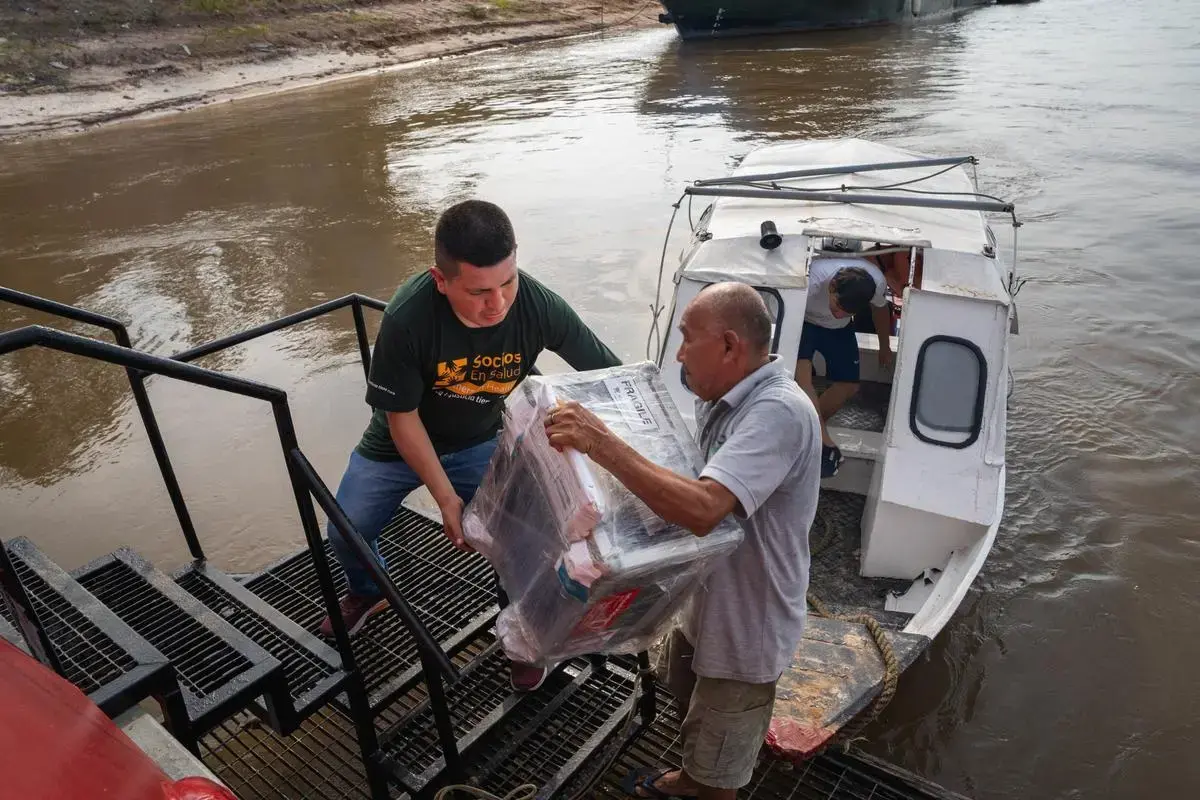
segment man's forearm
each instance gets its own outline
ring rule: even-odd
[[[404,413],[388,413],[389,429],[393,442],[404,461],[418,476],[440,506],[457,496],[441,464],[427,432],[416,411]]]
[[[872,316],[881,351],[882,350],[890,351],[891,347],[890,337],[891,317],[889,306],[885,305],[881,307],[872,306]]]
[[[656,514],[668,522],[682,526],[698,536],[705,536],[731,511],[733,503],[721,502],[732,497],[723,487],[715,491],[703,482],[681,476],[646,459],[619,438],[610,435],[597,445],[588,455],[598,464],[607,470]]]

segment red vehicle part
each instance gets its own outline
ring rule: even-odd
[[[8,798],[40,798],[136,800],[237,800],[235,794],[204,777],[190,777],[174,782],[96,706],[72,684],[0,638],[0,766],[1,796]]]

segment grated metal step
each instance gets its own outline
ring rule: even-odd
[[[858,390],[828,422],[831,426],[871,432],[884,432],[891,396],[891,384],[872,381],[861,381]],[[814,380],[814,386],[819,394],[829,386],[829,382],[822,376],[816,376]]]
[[[514,692],[511,688],[509,662],[497,643],[488,646],[463,669],[459,681],[447,689],[447,702],[460,753],[469,753],[473,745],[499,724],[521,704],[533,701],[534,695]],[[384,714],[380,722],[391,723],[380,738],[381,748],[396,782],[412,794],[417,794],[438,781],[446,769],[430,703],[425,699],[393,722]],[[572,682],[570,676],[559,670],[549,676],[540,693],[556,693]]]
[[[502,797],[526,782],[539,786],[538,798],[556,797],[570,783],[586,783],[606,766],[607,760],[597,755],[612,748],[620,751],[641,731],[635,711],[638,698],[637,677],[610,660],[577,659],[568,664],[562,674],[565,685],[546,685],[510,713],[472,750],[465,769],[469,782]]]
[[[493,624],[498,611],[493,573],[489,564],[480,555],[464,553],[450,546],[439,524],[410,509],[401,508],[378,541],[393,580],[443,649],[453,654]],[[377,714],[420,681],[421,673],[415,642],[399,618],[391,609],[372,618],[353,640],[356,660],[366,684],[372,708]],[[244,586],[305,630],[315,634],[326,613],[310,554],[306,549],[270,567],[247,581]],[[346,591],[344,575],[326,541],[326,552],[339,596]]]
[[[207,564],[194,564],[184,568],[174,576],[176,583],[251,640],[271,654],[283,665],[286,691],[259,706],[258,711],[274,730],[286,734],[296,729],[302,720],[322,706],[340,691],[348,675],[341,667],[340,657],[332,647],[304,630],[223,572]]]
[[[108,716],[115,717],[149,697],[156,697],[168,721],[181,720],[183,707],[174,670],[166,657],[127,625],[25,537],[10,540],[6,547],[15,573],[27,595],[54,651],[65,678],[82,691]]]
[[[124,547],[73,572],[82,585],[169,659],[177,674],[187,713],[187,731],[173,732],[187,744],[192,744],[195,737],[252,703],[260,694],[270,700],[287,691],[281,663],[133,552]]]

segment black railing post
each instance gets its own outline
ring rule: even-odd
[[[188,510],[176,475],[171,462],[146,389],[144,376],[139,370],[126,369],[132,392],[165,486],[171,501],[190,554],[196,561],[204,561],[206,557]],[[130,344],[122,343],[125,348]]]
[[[455,775],[460,771],[460,755],[442,678],[456,679],[457,673],[451,661],[416,615],[365,541],[354,527],[303,453],[297,448],[290,452],[291,460],[307,482],[307,486],[334,526],[349,545],[358,560],[368,571],[395,612],[399,615],[413,635],[427,688],[441,747],[447,768]],[[336,631],[341,622],[340,613],[334,621]],[[322,546],[320,559],[324,560],[324,551]],[[281,439],[287,438],[281,431]]]
[[[639,713],[642,725],[648,727],[653,724],[657,716],[657,686],[655,673],[650,664],[648,651],[640,651],[637,655],[639,686],[641,693],[639,700]]]
[[[387,779],[382,773],[379,755],[379,744],[364,678],[358,669],[352,643],[340,610],[340,603],[326,554],[312,498],[301,467],[294,454],[300,453],[296,433],[286,398],[272,403],[276,424],[305,537],[313,559],[313,563],[344,669],[348,674],[346,693],[373,800],[387,800],[389,793]]]
[[[31,653],[39,661],[48,666],[58,675],[64,675],[59,660],[31,601],[19,579],[2,541],[0,541],[0,603],[7,607],[15,623],[15,626],[25,639]]]
[[[445,763],[448,777],[452,784],[462,779],[461,768],[461,757],[441,674],[434,665],[429,664],[423,656],[422,665],[429,693],[429,697]]]
[[[335,498],[307,458],[297,447],[288,453],[316,500],[363,566],[367,570],[385,598],[412,633],[419,654],[440,673],[453,680],[457,675],[457,671],[439,644],[421,622],[363,538],[337,503]]]
[[[352,311],[361,360],[365,375],[369,380],[370,372],[371,354],[361,302],[356,295],[352,304]]]
[[[136,404],[162,477],[190,553],[194,559],[204,560],[204,554],[170,459],[144,384],[144,376],[136,369],[126,368],[126,372]],[[117,319],[0,286],[0,299],[17,305],[110,330],[119,346],[132,349],[132,343],[126,326]]]

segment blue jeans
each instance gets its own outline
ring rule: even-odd
[[[375,461],[364,457],[355,450],[351,457],[336,494],[337,501],[357,530],[369,545],[381,564],[387,565],[379,551],[378,540],[385,526],[393,519],[406,496],[422,485],[422,481],[404,461]],[[467,503],[471,501],[483,478],[497,444],[495,438],[470,448],[441,456],[440,462],[456,493]],[[335,554],[345,573],[349,590],[352,594],[369,597],[379,596],[381,591],[335,527],[329,523],[326,532]]]

